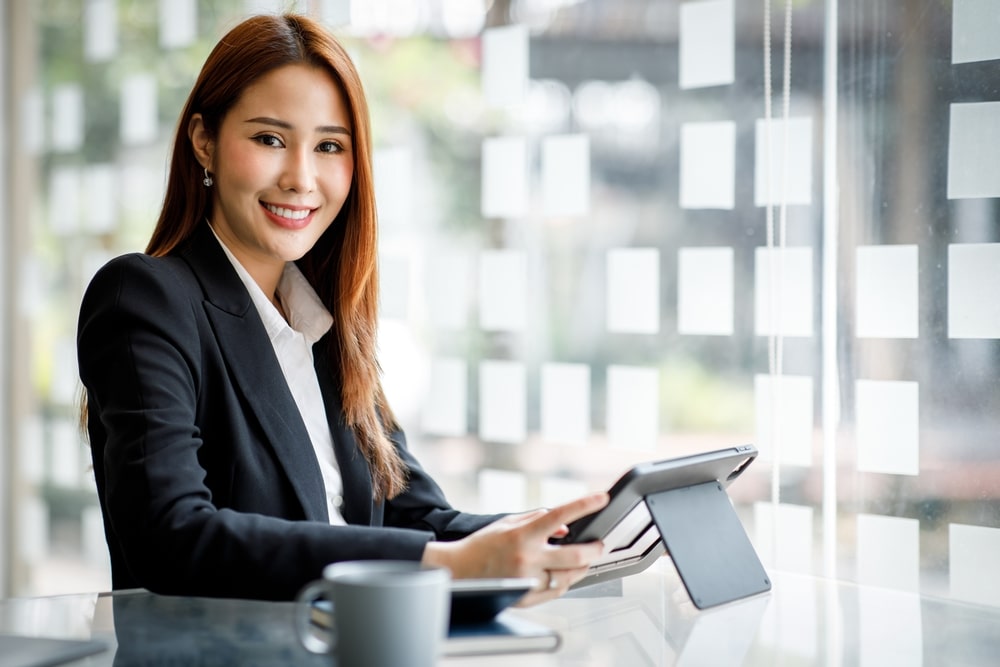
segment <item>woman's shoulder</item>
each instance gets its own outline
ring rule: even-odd
[[[141,302],[163,304],[174,300],[190,290],[197,288],[197,283],[186,263],[176,256],[153,256],[142,253],[134,252],[118,256],[108,261],[95,273],[86,290],[84,300],[112,298],[116,301],[127,299]]]

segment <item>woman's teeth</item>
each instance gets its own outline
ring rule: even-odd
[[[311,213],[311,209],[293,210],[264,203],[264,206],[272,213],[281,217],[296,220],[301,220],[307,217]]]

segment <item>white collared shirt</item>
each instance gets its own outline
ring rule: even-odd
[[[341,512],[343,485],[334,451],[332,436],[315,368],[312,347],[332,326],[333,318],[303,274],[293,262],[287,262],[277,288],[277,293],[289,319],[288,323],[247,271],[220,238],[216,235],[228,258],[248,291],[264,325],[291,393],[302,417],[318,461],[324,483],[330,524],[346,525]]]

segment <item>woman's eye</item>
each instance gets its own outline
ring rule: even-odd
[[[343,148],[337,142],[331,141],[324,141],[317,146],[317,151],[323,153],[339,153],[343,151]]]
[[[253,139],[259,143],[266,146],[271,147],[280,147],[283,145],[280,139],[273,135],[268,134],[264,134],[253,137]]]

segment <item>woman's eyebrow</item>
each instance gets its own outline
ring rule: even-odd
[[[254,123],[268,125],[284,129],[291,130],[295,128],[292,124],[282,120],[268,117],[256,117],[244,121],[247,123]],[[326,134],[343,134],[350,136],[350,131],[345,127],[338,125],[322,125],[315,128],[317,133]]]

